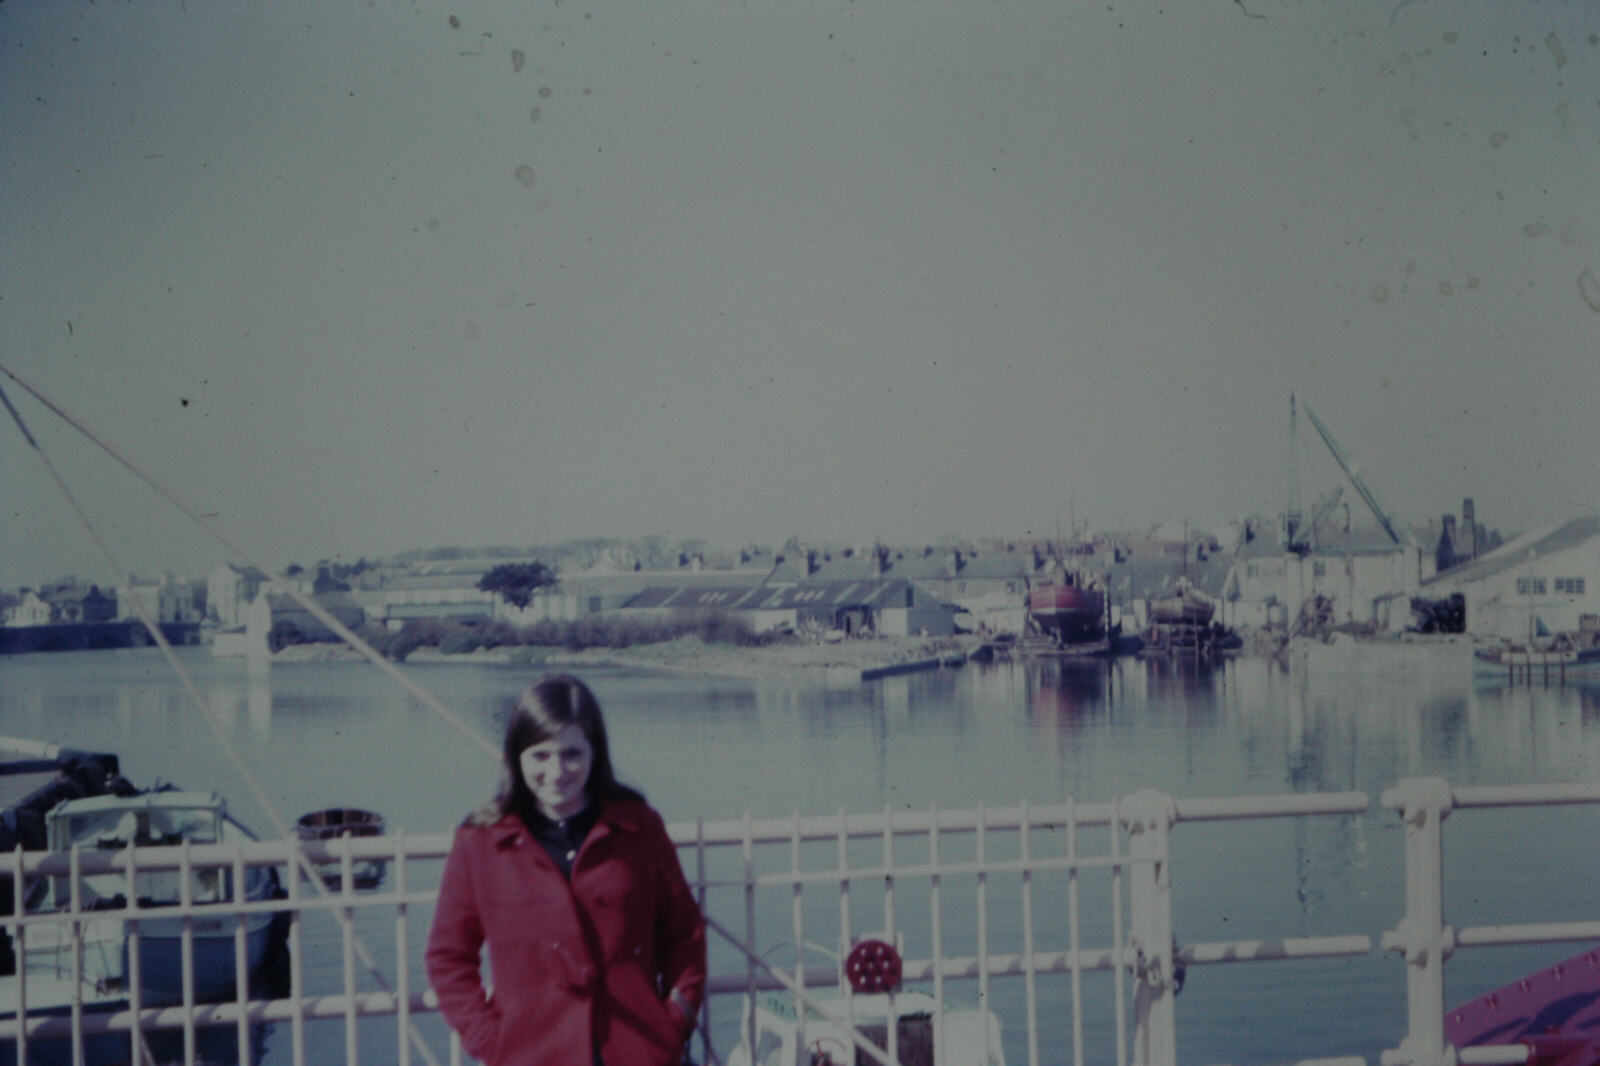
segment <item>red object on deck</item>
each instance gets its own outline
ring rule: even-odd
[[[845,967],[847,977],[853,990],[862,994],[877,994],[886,992],[899,987],[902,974],[902,962],[896,949],[885,941],[874,939],[865,939],[855,943],[847,957]]]
[[[1489,1045],[1526,1045],[1529,1049],[1528,1066],[1600,1066],[1600,949],[1592,949],[1479,997],[1445,1013],[1445,1038],[1456,1048]]]

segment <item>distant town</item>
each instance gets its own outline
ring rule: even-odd
[[[1592,644],[1600,611],[1600,515],[1586,515],[1508,538],[1479,520],[1468,498],[1459,510],[1416,528],[1396,528],[1376,510],[1377,523],[1353,524],[1350,506],[1240,520],[1215,530],[1168,522],[1142,531],[1076,531],[1062,538],[851,544],[791,537],[785,544],[719,549],[702,540],[595,538],[516,548],[435,547],[379,560],[321,561],[273,576],[239,565],[219,565],[204,577],[135,579],[110,588],[66,577],[0,593],[0,652],[76,650],[150,643],[145,619],[175,643],[209,643],[220,655],[278,651],[287,645],[336,639],[329,616],[396,658],[422,643],[459,651],[508,643],[618,644],[669,638],[690,629],[751,643],[781,637],[832,639],[967,633],[1023,638],[1040,629],[1034,591],[1070,584],[1092,590],[1104,608],[1105,630],[1142,633],[1159,617],[1154,607],[1180,594],[1195,600],[1219,628],[1286,634],[1345,631],[1357,636],[1422,632],[1460,633],[1484,640],[1533,641],[1570,633]]]

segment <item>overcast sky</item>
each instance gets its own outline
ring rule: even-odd
[[[1474,496],[1481,519],[1509,533],[1600,506],[1600,9],[1587,2],[1183,0],[826,0],[523,0],[473,3],[4,0],[0,19],[0,363],[54,399],[269,566],[444,545],[522,544],[575,535],[706,537],[726,546],[802,537],[923,542],[945,535],[1052,535],[1069,521],[1100,527],[1278,513],[1288,494],[1288,394],[1316,408],[1399,519],[1421,522]],[[200,574],[226,554],[2,375],[3,386],[127,570]],[[110,572],[35,453],[9,424],[0,427],[0,586]],[[1326,469],[1305,474],[1308,501],[1335,484]]]

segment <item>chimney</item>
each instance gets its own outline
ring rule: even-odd
[[[805,576],[809,577],[817,572],[818,567],[817,558],[817,553],[813,550],[808,550],[805,554]]]
[[[1478,540],[1474,501],[1470,496],[1463,499],[1462,510],[1462,526],[1463,542],[1457,554],[1468,560],[1475,559],[1478,555]]]
[[[963,564],[962,556],[960,550],[953,550],[947,553],[945,571],[947,577],[954,577],[959,571]]]

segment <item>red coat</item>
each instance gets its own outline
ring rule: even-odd
[[[516,815],[508,815],[489,825],[466,824],[458,829],[446,864],[425,957],[428,975],[444,1015],[470,1054],[491,1066],[591,1066],[596,1046],[608,1066],[678,1066],[702,998],[706,976],[705,925],[659,815],[642,802],[618,798],[604,803],[574,862],[570,884]],[[480,976],[480,949],[488,944],[493,993],[486,991]],[[674,989],[690,1006],[689,1016],[663,998]]]

